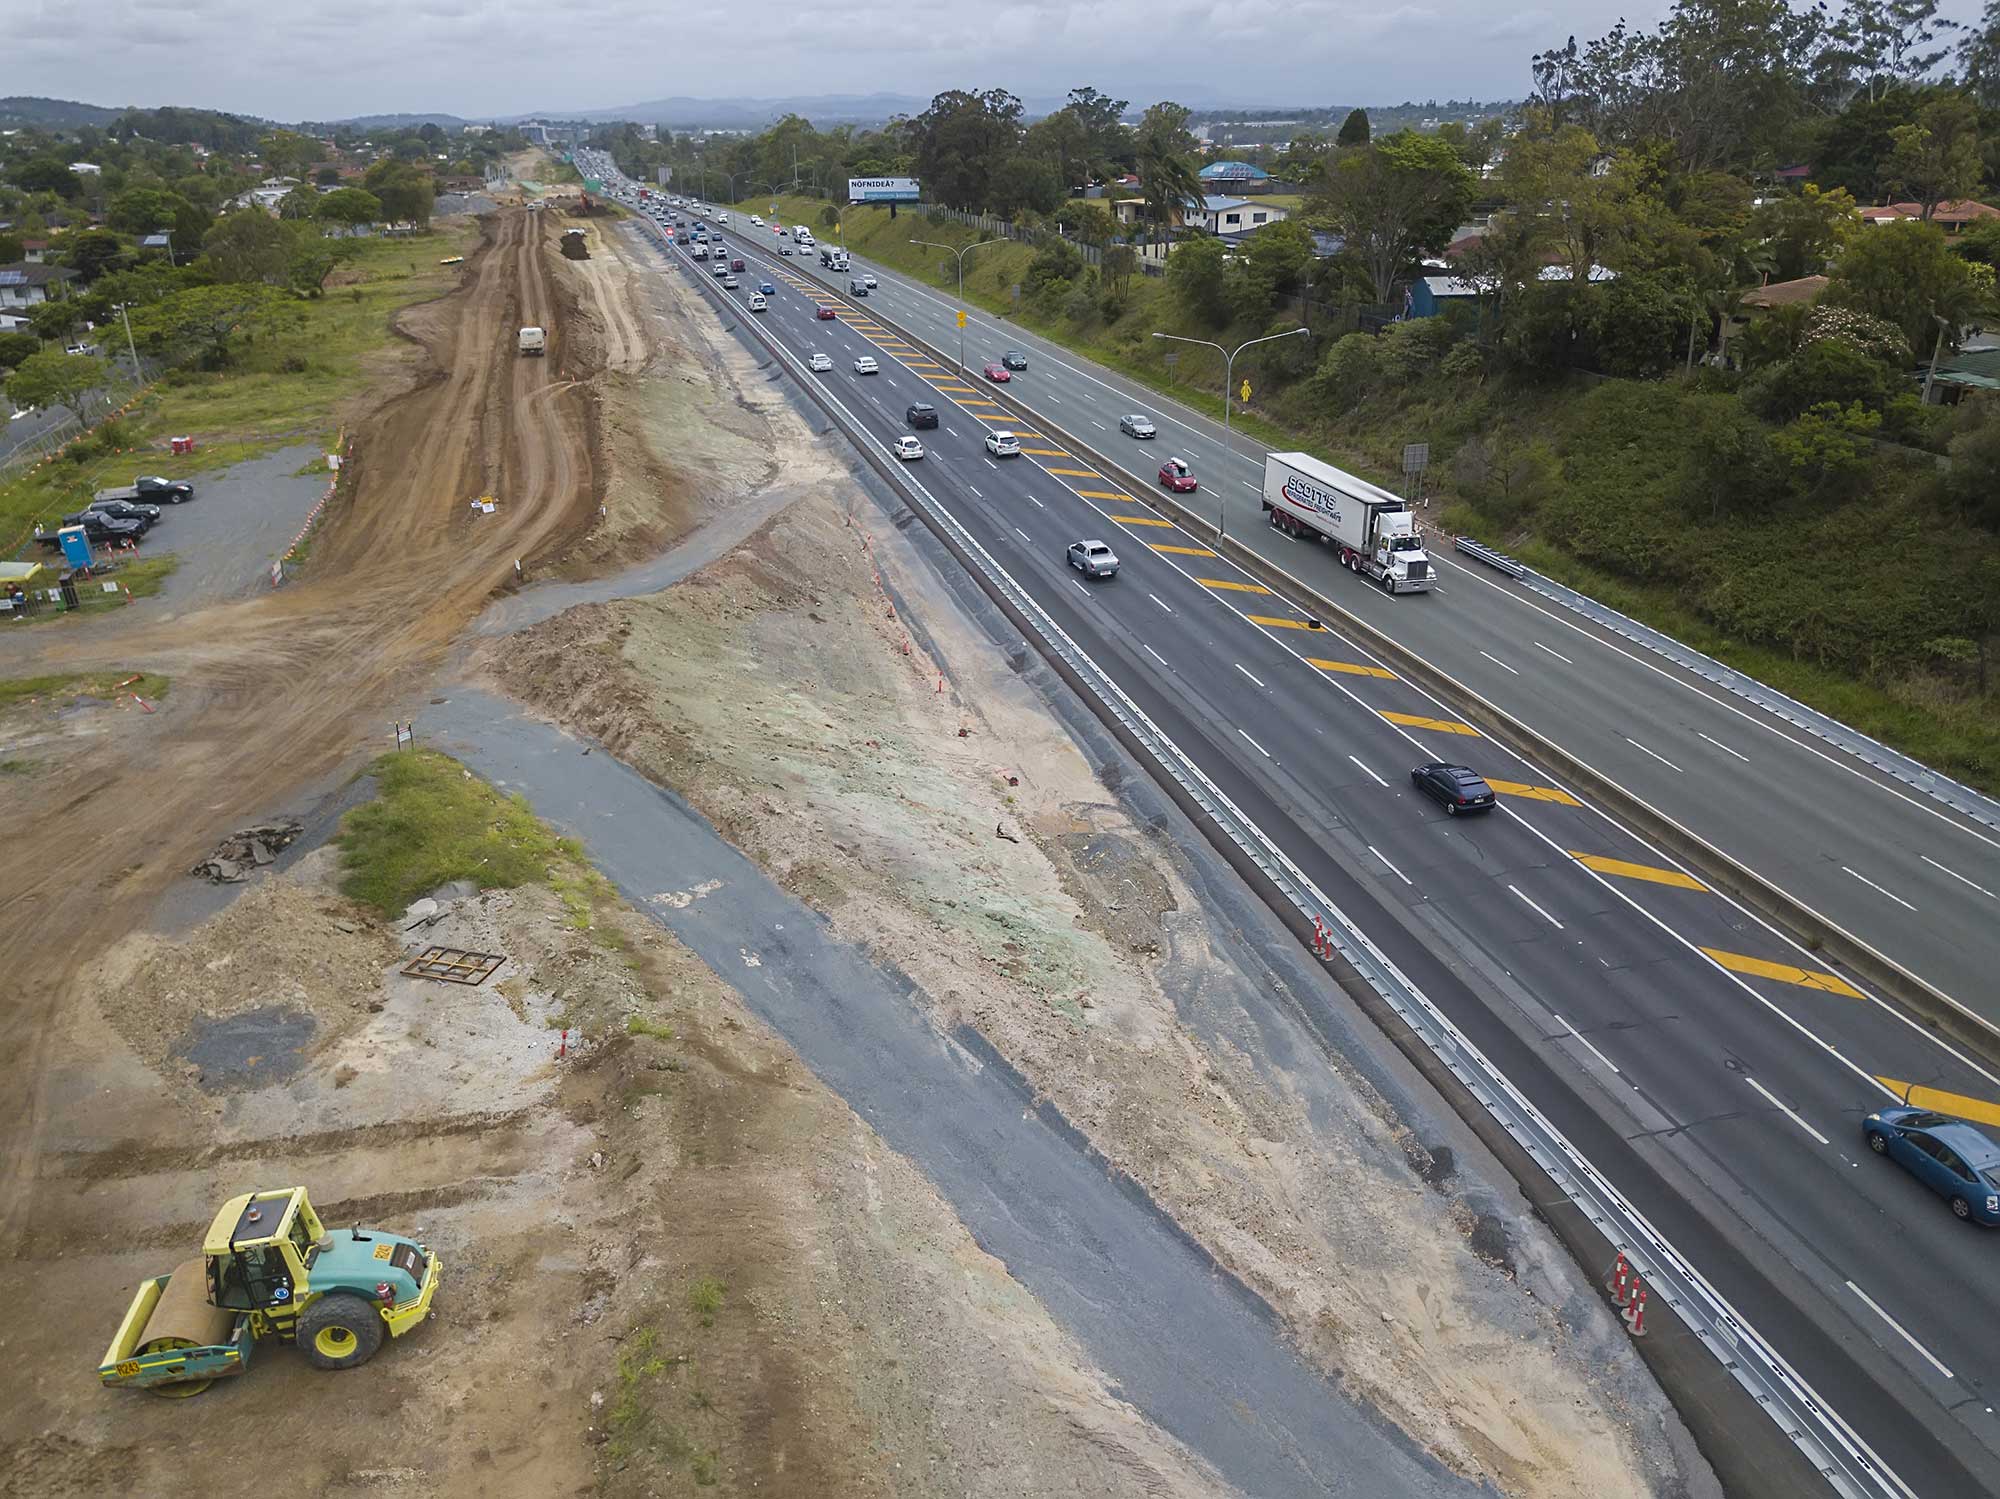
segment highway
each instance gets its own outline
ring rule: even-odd
[[[723,292],[703,268],[664,248],[662,262],[802,358],[818,350],[835,362],[821,379],[885,446],[903,432],[906,405],[927,400],[942,411],[915,474],[1184,749],[1730,1298],[1918,1495],[2000,1491],[2000,1436],[1983,1392],[2000,1371],[1988,1329],[2000,1324],[2000,1297],[1986,1272],[1996,1242],[1957,1221],[1915,1180],[1865,1152],[1859,1120],[1914,1081],[1955,1112],[2000,1121],[2000,1077],[1857,988],[1529,763],[1480,737],[1362,647],[1307,619],[1145,503],[1144,492],[1003,413],[977,380],[964,381],[871,314],[892,299],[850,299],[758,237],[735,236],[731,247],[749,262],[739,292]],[[1470,762],[1501,791],[1501,808],[1483,820],[1450,819],[1409,787],[1409,767],[1432,758]],[[1116,579],[1088,583],[1064,565],[1069,542],[1105,538],[1125,562]],[[1383,597],[1343,574],[1325,584],[1417,618],[1438,600]],[[998,426],[1020,434],[1023,456],[996,461],[981,443]],[[1445,601],[1492,593],[1488,607],[1514,607],[1504,593],[1452,581]],[[768,313],[735,311],[765,281],[774,288]],[[1666,724],[1644,721],[1643,733],[1667,755]],[[1581,660],[1581,648],[1548,628],[1545,642]],[[1163,442],[1144,449],[1152,464],[1188,444]],[[855,374],[853,359],[877,358],[881,374]]]
[[[1432,594],[1391,598],[1340,568],[1328,550],[1272,531],[1260,510],[1263,447],[1239,434],[1226,455],[1221,424],[1004,322],[969,307],[964,354],[972,375],[1009,348],[1027,353],[1031,367],[1009,383],[1008,395],[1126,464],[1126,480],[1151,486],[1159,463],[1171,452],[1187,458],[1204,485],[1196,508],[1221,518],[1226,532],[1397,638],[1438,667],[1945,993],[2000,1026],[2000,990],[1990,980],[2000,961],[2000,829],[1988,828],[1449,550],[1433,550],[1442,585]],[[938,351],[956,351],[955,300],[878,266],[854,262],[879,278],[870,305]],[[1127,410],[1151,416],[1161,435],[1146,444],[1119,435],[1116,419]],[[804,267],[808,276],[844,293],[847,279],[814,264]],[[1182,348],[1183,361],[1214,360],[1208,351]]]

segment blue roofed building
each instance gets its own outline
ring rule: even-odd
[[[1225,160],[1210,163],[1200,169],[1198,174],[1205,192],[1245,195],[1272,191],[1273,181],[1269,173],[1251,163],[1235,160]]]

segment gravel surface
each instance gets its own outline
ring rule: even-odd
[[[322,465],[316,471],[300,475],[299,470],[322,454],[316,444],[290,446],[214,474],[195,476],[196,499],[180,506],[163,508],[163,516],[142,549],[149,558],[171,553],[179,565],[166,580],[159,597],[172,613],[269,589],[270,564],[290,546],[312,508],[325,492],[329,476]]]

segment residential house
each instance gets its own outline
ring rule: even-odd
[[[76,272],[65,267],[24,263],[0,266],[0,309],[23,309],[35,307],[62,295],[66,283],[76,278]]]
[[[38,265],[47,263],[48,241],[44,239],[23,239],[23,258],[26,263]]]
[[[1229,237],[1247,233],[1270,223],[1280,222],[1289,217],[1289,210],[1275,204],[1256,204],[1241,198],[1208,195],[1203,198],[1200,213],[1202,224],[1211,233],[1221,237]]]
[[[2000,348],[1973,349],[1969,348],[1938,362],[1933,383],[1933,399],[1949,403],[1961,399],[1969,392],[1980,392],[1988,402],[2000,400],[1994,393],[2000,393]]]
[[[1739,299],[1738,308],[1722,321],[1716,356],[1717,362],[1727,363],[1729,344],[1758,318],[1780,308],[1815,304],[1830,282],[1827,277],[1820,274],[1787,281],[1769,283],[1744,293]]]
[[[97,175],[101,174],[101,167],[97,164],[79,161],[70,163],[69,170],[80,177]]]
[[[1207,164],[1200,169],[1198,175],[1205,190],[1225,189],[1238,196],[1267,193],[1273,190],[1273,183],[1270,173],[1251,163],[1238,160],[1224,160]]]
[[[1955,235],[1970,226],[1990,219],[2000,219],[2000,210],[1974,200],[1945,200],[1936,205],[1930,219],[1947,235]],[[1865,207],[1859,210],[1859,216],[1866,223],[1880,223],[1923,218],[1921,204],[1906,202],[1877,207]]]
[[[1407,291],[1404,309],[1404,318],[1422,318],[1440,315],[1448,305],[1455,303],[1467,305],[1476,304],[1480,289],[1469,281],[1448,275],[1425,275],[1415,279]]]

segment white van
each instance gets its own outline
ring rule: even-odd
[[[748,310],[752,312],[761,312],[767,309],[767,299],[760,293],[752,293],[748,300]]]
[[[812,247],[815,243],[814,238],[809,229],[803,225],[795,225],[792,230],[792,235],[795,245],[805,247]]]
[[[546,347],[545,330],[538,326],[521,327],[518,334],[518,349],[520,354],[526,356],[544,356]]]

